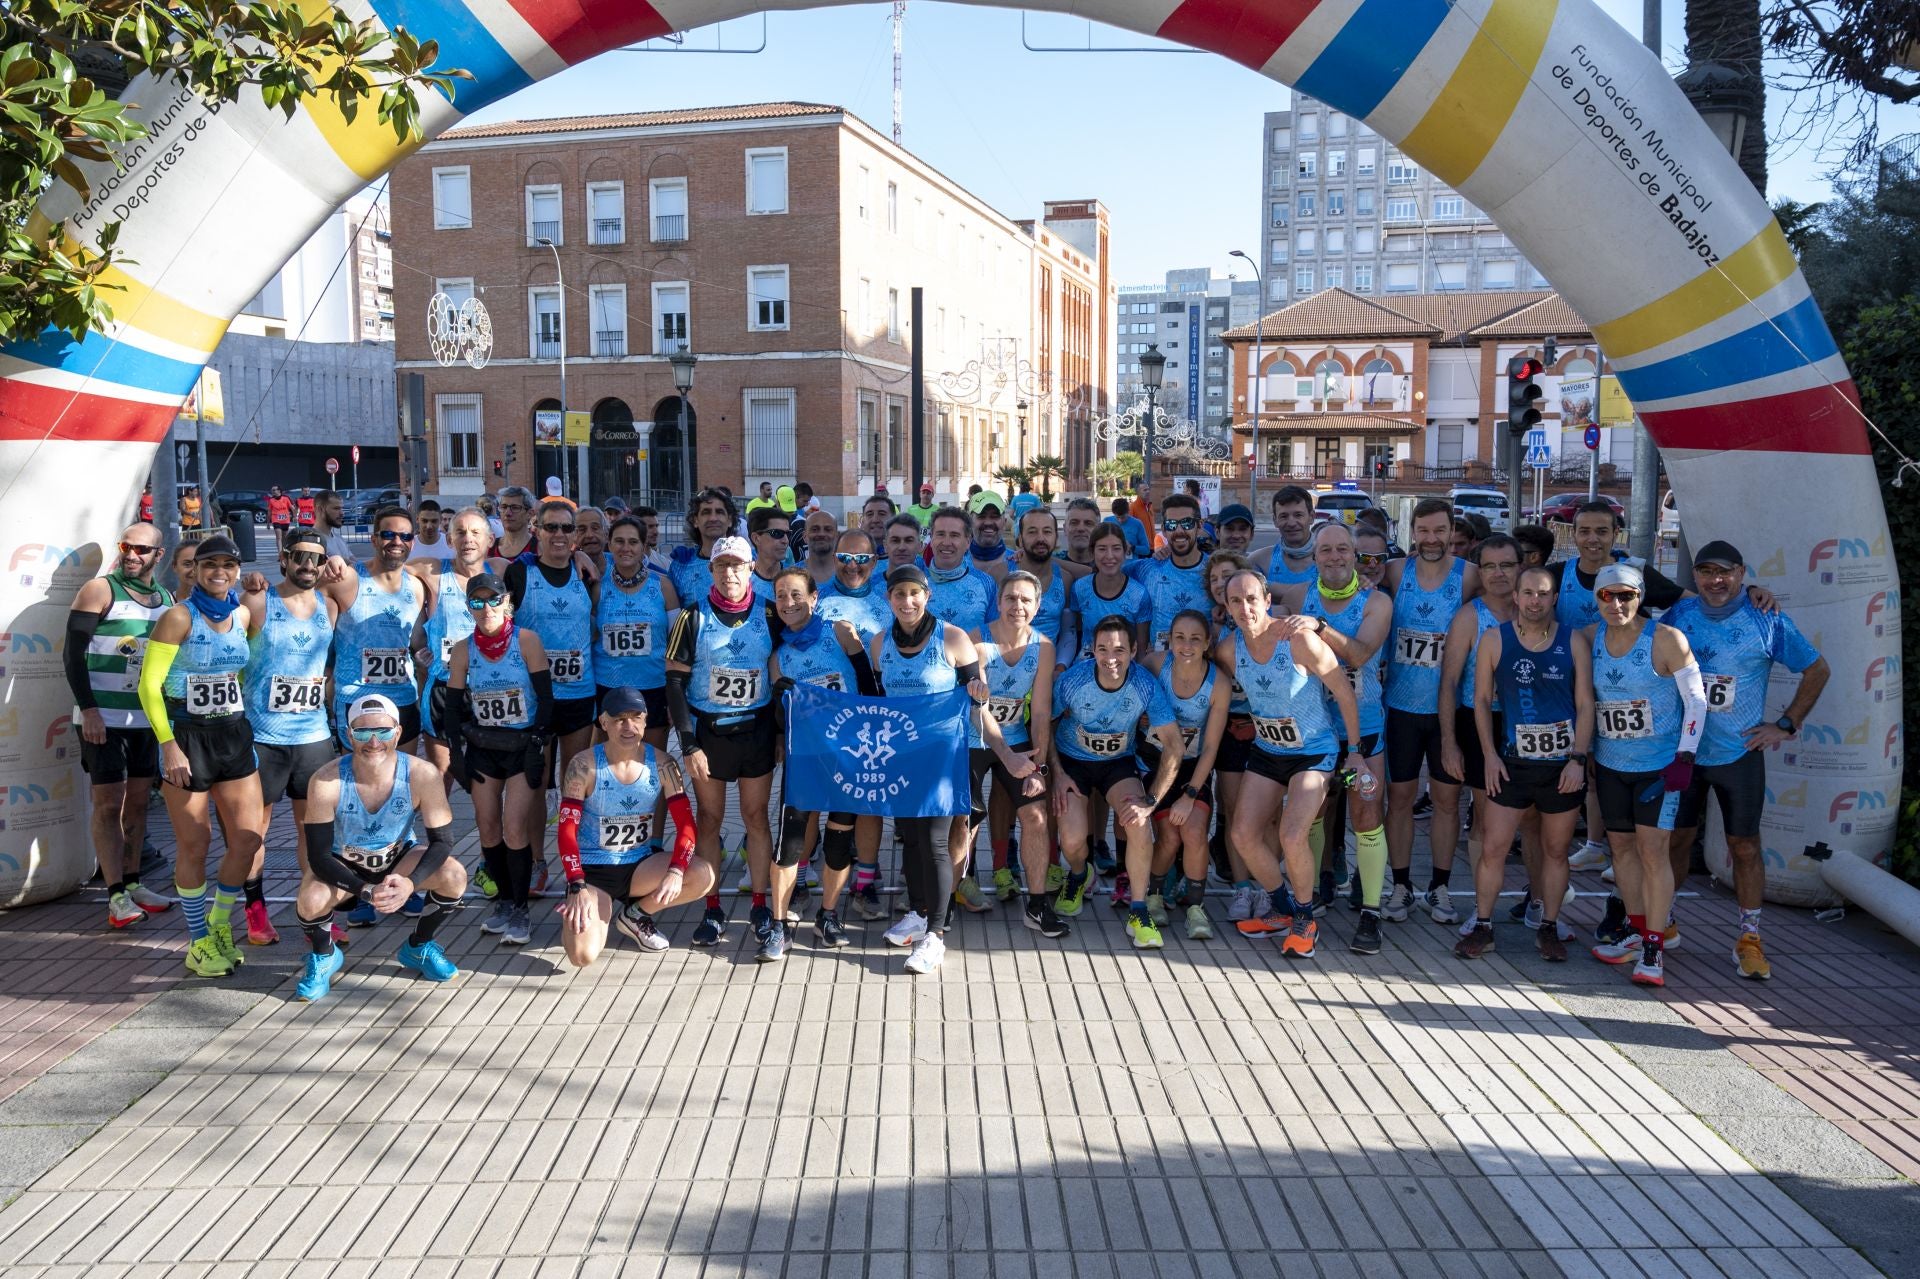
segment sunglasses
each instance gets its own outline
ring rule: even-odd
[[[529,511],[531,508],[525,504],[514,502],[500,503],[499,509],[503,511]]]
[[[876,555],[872,553],[837,553],[836,558],[840,564],[852,566],[864,566],[870,564],[876,559]]]
[[[1166,531],[1190,531],[1196,529],[1199,525],[1199,521],[1191,516],[1177,519],[1167,519],[1162,521],[1162,528]]]
[[[572,535],[576,530],[576,526],[572,524],[549,523],[541,524],[541,529],[551,535]]]
[[[1597,592],[1596,599],[1603,603],[1631,603],[1639,597],[1639,592],[1628,589],[1611,589]]]
[[[325,553],[315,552],[288,552],[287,557],[289,564],[296,567],[316,567],[325,562],[326,558]]]
[[[1516,572],[1520,566],[1518,561],[1487,561],[1483,560],[1479,566],[1483,573],[1487,571]]]
[[[357,743],[366,743],[376,741],[392,741],[399,732],[398,726],[390,727],[350,728],[350,737]]]
[[[395,542],[412,543],[415,539],[415,534],[411,532],[404,532],[393,530],[382,530],[377,533],[378,539],[385,542]]]
[[[144,557],[158,554],[162,548],[157,545],[149,545],[121,542],[118,547],[122,554],[140,556]]]
[[[489,609],[505,607],[508,602],[507,597],[490,597],[470,599],[466,603],[470,611],[478,613]]]

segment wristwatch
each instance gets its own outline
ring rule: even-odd
[[[1200,796],[1200,792],[1195,786],[1189,783],[1183,786],[1181,789],[1184,796],[1190,799],[1198,799]]]
[[[1790,737],[1797,735],[1798,727],[1791,716],[1783,714],[1775,723],[1775,727],[1785,733]]]

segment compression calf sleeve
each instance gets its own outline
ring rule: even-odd
[[[1326,842],[1326,828],[1324,819],[1317,817],[1309,828],[1308,837],[1308,846],[1314,857],[1314,872],[1316,877],[1320,874],[1323,867]]]
[[[316,921],[297,916],[301,930],[305,936],[313,955],[324,956],[332,953],[335,945],[332,934],[332,911],[327,911]]]
[[[248,906],[265,905],[264,886],[264,875],[251,877],[244,882],[243,887],[245,900]]]
[[[459,906],[459,898],[449,898],[437,892],[429,892],[423,909],[409,938],[410,944],[417,946],[423,945],[432,940],[438,929],[450,913]]]
[[[1356,832],[1358,867],[1362,889],[1362,906],[1367,909],[1376,909],[1381,905],[1388,857],[1388,849],[1384,826]]]
[[[188,927],[191,940],[197,940],[209,934],[204,884],[191,889],[186,888],[175,882],[175,894],[180,903],[183,917]]]

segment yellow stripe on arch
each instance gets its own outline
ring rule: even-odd
[[[1452,187],[1462,186],[1483,162],[1517,108],[1542,51],[1558,7],[1556,0],[1495,0],[1464,55],[1429,109],[1400,146]]]
[[[114,321],[138,331],[199,352],[210,353],[217,347],[230,323],[227,319],[199,310],[136,279],[121,268],[109,265],[95,278],[95,288],[101,291]],[[75,262],[85,263],[93,254],[70,236],[61,235],[62,250]],[[30,216],[29,233],[39,236],[51,228],[47,218],[37,210]]]
[[[402,144],[391,124],[382,123],[377,116],[381,84],[375,83],[360,101],[355,118],[349,123],[335,97],[323,92],[302,100],[299,113],[306,117],[339,159],[360,178],[369,182],[381,176],[399,160],[424,143],[424,137]],[[327,18],[335,12],[334,6],[322,0],[308,0],[297,7],[308,21]],[[314,80],[323,82],[336,69],[337,62],[329,59],[316,70]]]
[[[1759,233],[1715,268],[1710,268],[1660,298],[1614,320],[1593,326],[1597,340],[1611,359],[1626,358],[1674,340],[1726,316],[1791,277],[1799,266],[1777,222],[1770,219]]]

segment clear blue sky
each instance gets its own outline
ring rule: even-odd
[[[912,0],[905,26],[904,144],[1011,218],[1036,216],[1044,200],[1098,197],[1112,210],[1114,266],[1119,283],[1154,283],[1171,267],[1210,266],[1221,275],[1245,266],[1227,257],[1235,247],[1258,255],[1261,116],[1290,103],[1286,88],[1215,55],[1183,53],[1035,53],[1022,48],[1022,18],[1018,11]],[[476,121],[794,99],[843,105],[885,134],[891,128],[891,36],[886,3],[768,14],[765,51],[753,55],[613,52],[532,87],[474,116]],[[1056,15],[1031,14],[1026,38],[1037,45],[1141,45],[1138,36]],[[1824,199],[1826,166],[1811,152],[1774,158],[1770,195]],[[762,39],[758,17],[691,33],[686,47],[751,48]],[[1682,65],[1681,0],[1666,0],[1663,53],[1670,68]],[[1884,112],[1883,137],[1920,129],[1920,107]],[[1641,16],[1638,0],[1601,0],[1602,5],[1637,32]]]

